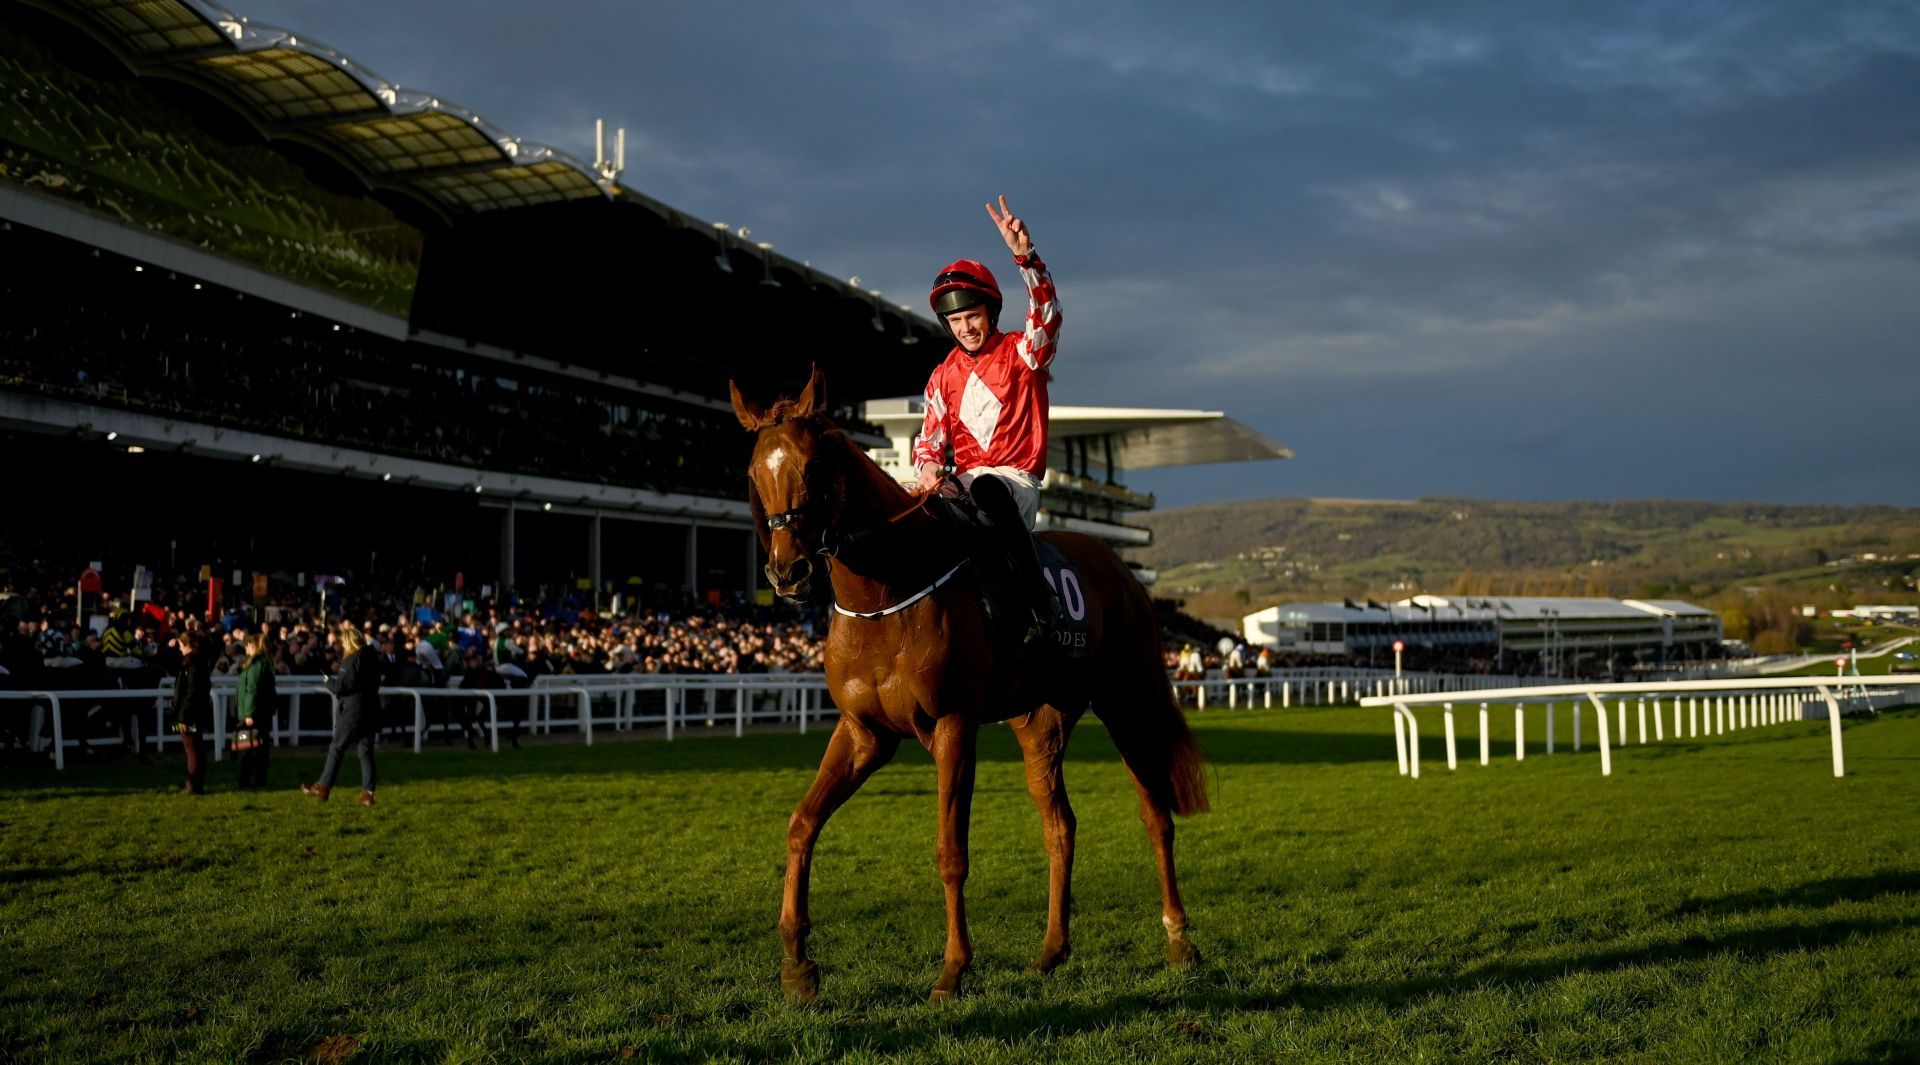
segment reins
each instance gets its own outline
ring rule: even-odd
[[[937,488],[923,492],[913,504],[876,526],[849,534],[840,534],[839,542],[829,545],[825,541],[816,553],[836,562],[841,551],[867,537],[891,526],[919,511],[937,494]],[[892,606],[869,612],[852,611],[842,606],[836,601],[833,605],[835,612],[843,616],[873,621],[905,610],[933,593],[953,578],[971,559],[964,556],[958,563],[937,579],[911,596]]]
[[[831,559],[837,559],[841,551],[923,509],[927,503],[938,492],[931,490],[921,494],[913,504],[879,524],[870,528],[849,533],[844,533],[830,527],[822,537],[822,545],[815,553]],[[784,527],[792,511],[768,520],[769,528]],[[776,527],[773,520],[782,520],[782,525]]]

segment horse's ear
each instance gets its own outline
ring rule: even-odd
[[[745,397],[735,382],[729,380],[730,397],[734,411],[742,426],[749,431],[756,431],[769,420],[766,410]]]
[[[808,383],[794,404],[794,416],[804,418],[817,416],[825,411],[827,405],[824,375],[816,362],[812,367]]]

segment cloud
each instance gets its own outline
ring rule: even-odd
[[[1838,483],[1819,449],[1752,425],[1849,425],[1855,490],[1920,504],[1920,478],[1901,477],[1895,395],[1913,392],[1914,283],[1920,273],[1920,147],[1907,116],[1920,112],[1920,7],[1907,3],[1618,4],[1561,9],[1506,3],[1147,6],[974,4],[962,19],[913,6],[856,3],[825,10],[759,2],[716,8],[557,3],[539,12],[430,2],[263,0],[242,12],[311,32],[400,82],[442,91],[514,132],[585,156],[595,115],[629,128],[629,182],[684,211],[750,227],[783,251],[916,307],[939,262],[1004,255],[979,203],[1004,191],[1027,218],[1060,283],[1066,319],[1056,401],[1223,408],[1299,449],[1301,459],[1254,471],[1196,471],[1169,494],[1240,490],[1273,477],[1331,494],[1634,495],[1807,498]],[[1840,364],[1866,385],[1822,387]]]

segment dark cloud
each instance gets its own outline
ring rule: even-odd
[[[1149,6],[972,4],[959,16],[907,4],[653,6],[561,3],[530,7],[263,0],[240,13],[311,33],[399,82],[444,93],[519,134],[586,156],[594,116],[629,128],[629,183],[690,213],[752,227],[756,238],[917,306],[930,269],[955,255],[1000,256],[980,202],[1003,191],[1028,218],[1060,281],[1068,317],[1055,401],[1222,408],[1296,448],[1297,461],[1136,477],[1171,502],[1277,494],[1824,499],[1920,503],[1908,415],[1920,388],[1920,7],[1910,4],[1593,5],[1557,12],[1515,4]]]

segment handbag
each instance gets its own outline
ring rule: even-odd
[[[247,751],[265,747],[267,743],[268,737],[265,730],[255,727],[238,729],[233,735],[232,742],[232,748],[236,751]]]

